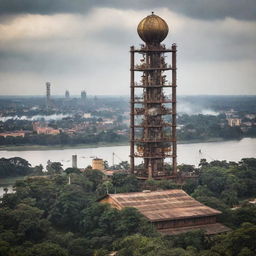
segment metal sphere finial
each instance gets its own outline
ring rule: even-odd
[[[148,44],[158,44],[162,42],[166,37],[168,33],[169,29],[167,23],[160,17],[156,15],[152,11],[152,15],[150,15],[146,17],[140,22],[138,26],[137,31],[141,39]]]

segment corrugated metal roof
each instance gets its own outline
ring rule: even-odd
[[[179,219],[199,217],[206,216],[211,216],[220,214],[221,212],[206,206],[199,202],[194,199],[182,190],[176,189],[174,190],[155,191],[149,192],[121,193],[119,194],[109,194],[108,196],[112,198],[121,208],[128,207],[134,207],[138,209],[141,213],[151,221],[155,222],[158,221]]]
[[[206,235],[211,235],[228,232],[232,230],[231,229],[219,223],[212,223],[214,224],[209,224],[194,226],[181,227],[177,228],[173,228],[158,230],[161,233],[165,235],[174,235],[178,234],[183,233],[194,230],[199,229],[205,232]]]

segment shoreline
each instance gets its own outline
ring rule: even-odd
[[[51,145],[47,146],[39,145],[23,145],[13,146],[15,145],[9,146],[0,146],[0,151],[31,151],[52,150],[63,150],[67,149],[84,148],[96,148],[103,147],[124,146],[129,146],[129,142],[105,143],[101,142],[103,143],[91,144],[86,144],[66,145]],[[209,138],[211,139],[203,140],[196,140],[180,141],[176,144],[188,144],[201,143],[218,142],[222,142],[236,140],[240,140],[242,139],[237,139],[227,140],[220,138]]]
[[[17,180],[23,180],[28,176],[24,175],[26,176],[15,176],[0,178],[0,187],[7,187],[13,185],[16,181]]]

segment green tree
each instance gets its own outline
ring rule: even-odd
[[[84,238],[78,238],[73,240],[69,243],[68,248],[69,255],[80,256],[88,256],[92,255],[92,249],[90,249],[90,245],[89,240],[88,240]]]
[[[23,176],[27,175],[32,172],[32,169],[30,163],[24,159],[19,157],[15,157],[7,159],[5,158],[1,158],[0,161],[0,177],[19,176]]]
[[[66,168],[65,171],[66,174],[76,173],[79,174],[80,172],[81,171],[77,168],[73,168],[69,167],[70,168]]]
[[[194,191],[192,194],[192,197],[196,198],[203,197],[210,197],[214,196],[213,192],[212,192],[208,189],[207,185],[199,185]]]
[[[217,167],[210,167],[203,171],[200,177],[200,183],[203,185],[207,185],[208,188],[216,195],[220,195],[223,190],[225,190],[227,182],[228,175],[225,171],[225,169]]]
[[[118,193],[127,192],[134,192],[138,191],[138,182],[137,178],[133,175],[129,175],[128,173],[120,172],[113,174],[112,181],[114,187]]]
[[[80,220],[81,216],[81,212],[88,204],[90,199],[86,195],[81,188],[73,185],[66,185],[60,193],[56,200],[52,206],[49,214],[49,218],[53,225],[64,229],[73,231],[77,230]]]
[[[221,194],[221,198],[225,204],[226,203],[228,206],[232,207],[239,204],[238,195],[237,197],[237,192],[234,190],[224,190]]]
[[[43,211],[35,207],[30,206],[25,204],[19,204],[17,207],[11,214],[13,221],[13,226],[17,231],[20,237],[21,237],[25,240],[38,241],[44,237],[47,232],[49,228],[49,224],[47,220],[42,220]]]
[[[11,248],[9,243],[5,241],[1,241],[0,239],[0,256],[11,256]]]
[[[63,171],[62,164],[59,162],[49,162],[46,167],[47,170],[49,174],[59,174]]]
[[[210,250],[210,252],[214,252],[218,254],[215,255],[231,256],[242,255],[246,253],[254,252],[255,254],[256,246],[255,242],[256,240],[256,226],[252,224],[246,223],[241,226],[242,227],[226,235],[223,235],[219,237],[219,241]]]
[[[62,248],[58,245],[54,243],[48,242],[42,242],[44,243],[35,244],[32,248],[27,250],[27,255],[30,256],[68,256],[67,250],[66,250]]]
[[[97,170],[86,170],[84,174],[85,177],[91,182],[92,182],[93,186],[93,191],[95,191],[98,185],[100,185],[102,183],[104,175],[101,171]]]

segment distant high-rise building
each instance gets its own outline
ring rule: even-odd
[[[51,94],[50,89],[51,85],[50,82],[46,82],[46,108],[48,109],[50,105],[50,98]]]
[[[87,95],[85,90],[81,91],[81,98],[84,102],[86,99],[86,97]]]
[[[84,90],[82,91],[81,92],[81,104],[84,105],[85,105],[86,101],[86,99],[87,95],[85,90]]]
[[[70,94],[68,90],[66,90],[65,94],[65,98],[68,99],[70,98]]]

